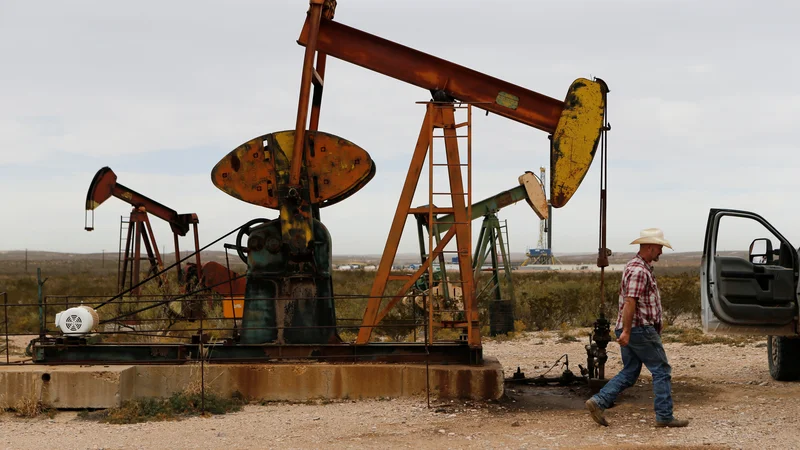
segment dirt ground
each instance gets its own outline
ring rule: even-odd
[[[739,347],[719,344],[692,346],[676,343],[665,344],[673,369],[673,389],[676,417],[691,419],[690,427],[681,429],[654,428],[651,379],[645,369],[639,383],[624,393],[607,413],[611,426],[603,429],[590,420],[582,404],[591,395],[586,387],[525,387],[506,385],[506,399],[489,403],[432,400],[430,409],[424,398],[298,404],[278,403],[246,406],[243,411],[222,416],[130,425],[111,425],[78,419],[76,411],[59,412],[52,418],[20,419],[9,413],[0,413],[0,448],[16,449],[61,448],[79,449],[154,448],[575,448],[740,448],[777,449],[800,448],[800,383],[774,382],[768,374],[765,344],[756,342]],[[509,377],[519,366],[528,377],[544,373],[563,353],[570,356],[570,369],[578,373],[577,364],[585,362],[584,342],[560,342],[554,333],[527,333],[523,339],[485,343],[484,353],[499,358]],[[618,347],[612,343],[608,374],[613,375],[620,369]],[[559,364],[549,375],[563,370]]]

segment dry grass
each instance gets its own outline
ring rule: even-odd
[[[121,424],[127,424],[154,421],[179,420],[184,418],[206,414],[217,415],[240,411],[245,402],[243,398],[235,393],[232,397],[226,398],[211,392],[206,392],[204,400],[199,392],[188,392],[184,391],[173,395],[166,399],[152,398],[144,398],[125,402],[119,407],[94,412],[86,411],[79,413],[79,418],[86,420],[95,420],[106,423]]]
[[[584,329],[572,328],[566,323],[562,323],[559,329],[558,334],[558,343],[564,343],[577,342],[582,340],[588,337],[589,332]]]
[[[666,327],[662,333],[662,341],[666,343],[681,343],[687,345],[720,344],[741,347],[751,343],[763,341],[764,337],[741,335],[705,335],[699,327]]]
[[[54,415],[56,410],[43,403],[36,395],[28,395],[19,399],[9,410],[14,413],[15,416],[23,418],[34,418],[39,416],[45,414],[51,417]]]

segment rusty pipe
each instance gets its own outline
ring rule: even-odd
[[[323,0],[310,0],[310,7],[308,13],[308,19],[310,23],[309,39],[305,51],[295,130],[295,137],[290,172],[290,186],[300,186],[300,174],[304,151],[305,130],[308,112],[314,56],[316,52],[316,45],[321,17]]]

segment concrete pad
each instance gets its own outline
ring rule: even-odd
[[[456,398],[479,400],[498,399],[503,393],[503,368],[496,359],[486,358],[483,366],[451,365],[430,365],[427,371],[425,364],[380,364],[360,363],[348,364],[309,363],[253,364],[205,364],[203,374],[206,389],[227,397],[237,391],[248,399],[273,401],[305,401],[315,399],[347,399],[390,398],[424,396],[428,385],[432,396],[450,399]],[[41,398],[44,403],[57,408],[106,408],[116,406],[126,400],[149,397],[166,397],[191,387],[199,387],[201,376],[200,363],[177,365],[63,366],[25,365],[0,366],[0,408],[12,407],[23,398]]]
[[[0,408],[10,408],[22,401],[36,399],[52,407],[64,409],[81,408],[106,408],[119,405],[121,401],[132,397],[135,368],[131,366],[50,366],[26,364],[18,365],[0,366]]]

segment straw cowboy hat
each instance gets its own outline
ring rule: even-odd
[[[631,245],[638,244],[655,244],[665,246],[672,249],[670,243],[664,238],[664,234],[662,230],[658,228],[647,228],[640,231],[640,237],[632,242],[631,241]]]

